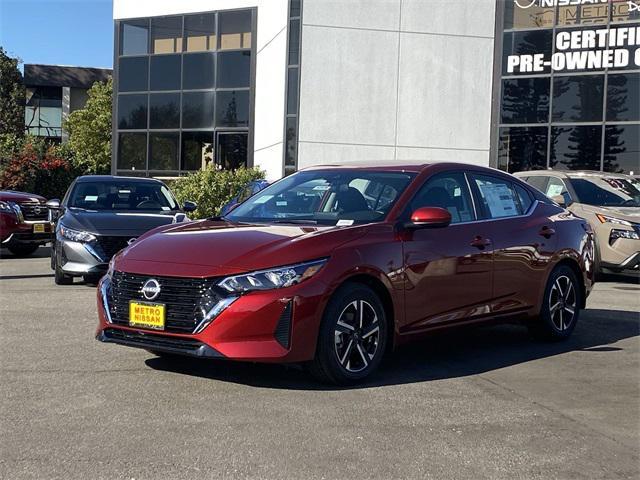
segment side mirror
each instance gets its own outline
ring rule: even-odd
[[[197,204],[194,202],[189,201],[185,201],[183,207],[184,212],[188,212],[187,213],[195,211],[197,208]]]
[[[47,209],[48,208],[52,210],[59,210],[60,208],[60,200],[58,199],[52,199],[46,202]]]
[[[414,211],[409,222],[405,224],[405,228],[411,229],[432,228],[441,228],[446,227],[451,223],[452,219],[450,212],[444,208],[436,207],[421,207]]]

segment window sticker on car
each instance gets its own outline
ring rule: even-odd
[[[488,206],[492,217],[497,218],[517,215],[518,213],[513,194],[509,187],[504,184],[486,184],[484,185],[479,185],[483,196],[486,200]]]
[[[85,201],[88,202],[93,202],[97,201],[98,197],[97,195],[89,195],[85,196]]]
[[[277,201],[276,204],[276,206],[280,207],[283,206],[287,206],[288,204],[288,202],[286,201]]]
[[[547,192],[547,196],[552,197],[556,196],[561,195],[564,189],[562,185],[552,184],[554,185],[549,185]]]
[[[254,203],[258,204],[262,204],[266,203],[273,198],[273,195],[265,195],[263,196],[258,198],[254,200]]]
[[[169,211],[170,209],[170,208],[166,206],[162,206],[161,209],[164,211]]]
[[[354,224],[354,220],[344,219],[340,219],[336,224],[336,226],[351,226]]]
[[[314,191],[326,191],[330,189],[330,186],[328,185],[318,185],[313,188]]]

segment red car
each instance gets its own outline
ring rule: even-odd
[[[442,328],[496,321],[524,321],[536,336],[550,340],[563,340],[573,332],[592,285],[593,235],[589,225],[513,176],[489,168],[445,163],[420,166],[358,167],[326,167],[303,170],[264,189],[224,217],[156,228],[114,257],[98,289],[98,340],[146,349],[159,355],[176,354],[257,362],[303,363],[322,381],[343,384],[361,380],[377,368],[385,351]]]
[[[29,193],[10,191],[0,191],[0,238],[1,246],[6,248],[17,256],[26,256],[35,252],[38,248],[51,240],[51,226],[49,220],[48,208],[46,204],[46,199],[38,195]]]

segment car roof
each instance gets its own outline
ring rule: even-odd
[[[513,174],[518,177],[529,176],[550,176],[566,178],[595,177],[602,178],[628,178],[631,176],[620,173],[606,172],[590,170],[534,170],[530,171],[524,171]]]
[[[420,172],[431,164],[407,164],[405,165],[401,164],[379,163],[373,166],[358,164],[336,164],[318,165],[306,167],[299,171],[330,170],[358,170],[379,171],[402,172],[400,171],[413,172]]]
[[[117,182],[125,180],[126,181],[136,183],[164,183],[159,180],[153,178],[137,177],[122,176],[102,175],[85,175],[77,178],[76,183],[95,182]]]

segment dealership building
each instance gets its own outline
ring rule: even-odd
[[[640,172],[640,3],[618,0],[247,0],[114,0],[115,39],[114,60],[114,114],[113,173],[171,177],[213,165],[220,169],[254,165],[266,171],[271,180],[305,167],[321,164],[423,163],[433,161],[452,161],[494,166],[509,171],[545,168]]]

